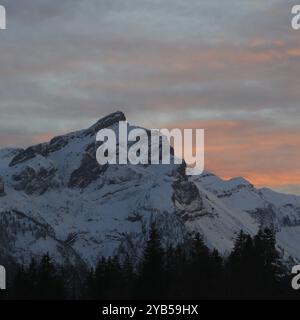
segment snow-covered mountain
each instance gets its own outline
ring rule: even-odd
[[[275,226],[277,233],[278,242],[287,259],[290,256],[300,260],[300,197],[279,194],[267,189],[258,190],[242,178],[225,181],[208,172],[198,177],[187,177],[184,173],[184,165],[99,165],[96,160],[96,133],[103,128],[118,130],[118,122],[126,119],[122,112],[116,112],[100,120],[90,128],[54,138],[49,142],[23,149],[0,149],[0,260],[9,260],[28,263],[32,256],[39,256],[48,251],[59,263],[65,263],[94,265],[101,256],[128,255],[138,260],[151,224],[155,221],[165,245],[174,245],[183,241],[189,232],[200,232],[209,247],[216,248],[224,254],[232,248],[234,238],[241,229],[251,234],[255,234],[260,226]]]
[[[205,189],[214,194],[224,203],[234,209],[238,209],[249,214],[261,227],[273,227],[277,232],[277,240],[280,247],[287,257],[290,256],[298,260],[300,259],[300,196],[282,194],[266,188],[260,189],[256,189],[251,183],[240,177],[225,181],[211,173],[206,172],[202,176],[195,178],[195,182],[201,184]]]

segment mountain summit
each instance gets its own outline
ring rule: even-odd
[[[225,181],[208,172],[198,177],[188,177],[183,174],[182,165],[99,165],[96,160],[96,151],[95,136],[100,129],[107,128],[118,129],[118,122],[127,120],[122,112],[116,112],[101,119],[89,128],[54,138],[48,142],[22,149],[4,149],[0,151],[0,261],[9,260],[27,264],[32,257],[41,255],[47,252],[58,262],[94,266],[99,258],[115,255],[124,256],[128,255],[134,259],[139,259],[151,224],[156,223],[165,246],[174,245],[183,241],[189,232],[200,233],[208,246],[217,249],[224,255],[232,248],[234,239],[241,229],[250,234],[256,233],[259,227],[269,226],[276,230],[278,243],[285,259],[300,260],[300,252],[298,244],[300,240],[300,197],[279,194],[267,189],[258,190],[243,178],[237,178]]]

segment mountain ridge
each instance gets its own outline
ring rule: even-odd
[[[119,111],[102,118],[89,128],[53,138],[47,142],[24,149],[0,149],[0,190],[3,185],[0,201],[0,229],[3,233],[0,248],[0,260],[8,257],[22,263],[28,263],[30,258],[48,252],[59,262],[76,264],[80,261],[93,267],[101,256],[128,255],[137,260],[142,251],[151,223],[157,223],[164,246],[180,244],[190,232],[200,233],[208,246],[217,249],[224,255],[231,250],[235,237],[241,229],[252,235],[261,227],[271,227],[276,230],[279,247],[285,259],[300,260],[300,252],[297,248],[300,238],[300,197],[276,193],[268,189],[257,189],[242,177],[235,178],[225,181],[208,172],[204,172],[202,176],[188,177],[183,174],[182,165],[108,165],[100,166],[95,159],[96,146],[95,135],[102,128],[118,129],[118,122],[127,120],[125,115]],[[128,124],[129,131],[135,127]]]

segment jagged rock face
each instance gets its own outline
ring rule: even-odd
[[[249,211],[249,214],[256,219],[259,223],[261,228],[265,228],[270,227],[275,230],[278,231],[280,230],[280,221],[279,221],[275,211],[274,210],[271,205],[269,205],[265,208],[257,208],[253,211]]]
[[[224,181],[209,173],[205,173],[200,177],[185,177],[185,165],[110,165],[100,166],[96,160],[96,133],[103,128],[118,130],[118,121],[126,121],[123,113],[117,112],[100,120],[90,128],[53,138],[50,142],[41,144],[22,150],[0,150],[0,176],[5,177],[5,188],[6,196],[0,198],[0,258],[5,256],[23,263],[29,257],[48,252],[59,262],[83,263],[93,267],[101,256],[111,256],[116,254],[122,257],[128,254],[137,262],[141,254],[151,224],[156,223],[164,246],[180,244],[189,232],[200,232],[208,246],[216,249],[225,254],[232,248],[234,238],[241,229],[251,234],[255,234],[259,226],[276,225],[278,237],[281,247],[285,249],[286,255],[291,254],[300,260],[300,251],[294,243],[300,240],[300,197],[293,198],[263,190],[257,190],[248,182],[241,178]],[[290,238],[291,224],[294,233]],[[270,207],[269,212],[263,211]]]
[[[198,188],[193,182],[189,181],[181,180],[176,180],[173,185],[174,192],[173,199],[176,207],[181,214],[184,221],[191,221],[201,216],[206,214],[203,209],[204,209],[203,200]]]
[[[126,118],[123,112],[118,111],[118,112],[113,113],[101,119],[96,123],[88,129],[83,132],[84,136],[85,135],[95,136],[101,129],[107,128],[121,121],[126,121]]]
[[[187,181],[176,181],[173,185],[175,191],[174,195],[174,199],[178,201],[180,203],[186,205],[190,205],[193,201],[197,201],[197,200],[201,201],[201,198],[198,189],[194,183]]]
[[[287,204],[282,206],[283,214],[281,220],[281,225],[285,227],[296,227],[300,226],[300,206],[299,206],[292,204]],[[292,212],[292,214],[289,214],[289,212]]]
[[[73,171],[70,178],[68,185],[71,188],[85,188],[94,181],[98,179],[107,169],[109,165],[102,165],[104,166],[99,165],[96,159],[96,145],[97,144],[93,143],[87,147],[84,154],[79,168]]]
[[[24,264],[30,263],[31,258],[45,254],[44,247],[51,249],[52,256],[60,263],[70,263],[80,265],[82,262],[74,250],[67,244],[55,238],[55,233],[53,228],[44,221],[39,221],[34,218],[28,216],[22,212],[14,210],[6,211],[0,213],[0,257],[8,257],[11,261],[17,258],[18,262]]]
[[[35,146],[30,147],[25,150],[21,150],[11,161],[9,165],[12,167],[16,165],[27,161],[39,155],[47,158],[50,154],[58,151],[64,148],[69,143],[74,139],[83,138],[86,136],[92,136],[96,135],[99,130],[106,128],[120,121],[126,121],[125,115],[121,112],[116,112],[116,113],[109,115],[105,118],[101,119],[95,124],[86,130],[81,131],[68,134],[63,136],[59,136],[54,138],[48,143],[39,144]]]
[[[58,188],[60,184],[56,176],[57,170],[54,168],[46,168],[42,167],[37,170],[27,166],[20,173],[13,175],[14,187],[16,191],[24,191],[28,195],[41,195],[45,193],[48,189],[54,189]]]

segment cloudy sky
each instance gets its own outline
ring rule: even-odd
[[[89,126],[100,117],[117,110],[125,111],[128,121],[152,128],[161,127],[206,128],[206,168],[225,178],[242,175],[258,186],[267,186],[278,190],[300,194],[300,31],[291,30],[291,7],[297,1],[281,0],[71,0],[0,0],[7,10],[8,30],[0,32],[0,147],[15,146],[25,146],[47,140],[55,135]]]

